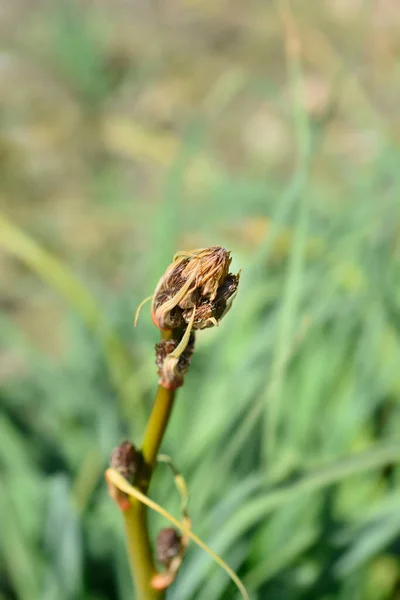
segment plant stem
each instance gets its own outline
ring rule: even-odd
[[[171,415],[175,395],[174,391],[168,390],[159,385],[156,395],[151,414],[147,423],[142,447],[142,451],[145,462],[152,471],[154,467],[159,449]]]
[[[149,537],[147,521],[146,507],[137,500],[132,498],[130,508],[123,512],[129,560],[136,591],[136,596],[138,600],[162,600],[165,596],[164,591],[160,591],[154,590],[151,586],[151,579],[156,572]]]
[[[152,589],[150,584],[152,577],[156,572],[149,536],[146,506],[132,498],[130,508],[123,513],[126,533],[129,559],[136,590],[138,600],[162,600],[165,596],[165,592]],[[158,386],[153,406],[145,431],[142,449],[146,472],[142,481],[138,480],[138,485],[145,494],[147,492],[156,462],[157,455],[170,418],[175,395],[174,391]],[[162,332],[162,339],[169,339],[172,332]]]

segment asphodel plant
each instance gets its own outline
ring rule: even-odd
[[[229,272],[231,261],[230,252],[219,246],[177,253],[159,281],[151,298],[151,313],[153,322],[160,331],[161,339],[154,349],[158,376],[158,387],[153,405],[145,430],[141,449],[128,441],[124,441],[113,451],[106,477],[110,494],[119,507],[124,519],[128,551],[137,600],[160,600],[164,598],[166,589],[175,579],[190,539],[208,552],[233,580],[244,598],[248,598],[246,590],[233,570],[201,540],[192,531],[188,508],[188,491],[184,480],[169,458],[158,453],[171,415],[177,389],[183,385],[185,376],[190,366],[195,347],[195,337],[198,331],[217,325],[229,310],[238,288],[240,274],[235,275]],[[182,516],[180,522],[152,500],[149,495],[149,487],[155,467],[160,462],[168,464],[174,476],[176,485],[181,496]],[[162,515],[175,527],[168,526],[160,531],[154,543],[150,540],[147,517],[148,507]]]

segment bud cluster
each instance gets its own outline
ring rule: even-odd
[[[159,384],[168,389],[175,389],[183,385],[184,377],[190,366],[195,344],[195,334],[191,333],[187,346],[178,358],[174,358],[173,353],[178,346],[178,341],[174,339],[164,340],[156,344],[155,348],[156,352],[156,364],[158,368]]]
[[[184,375],[189,367],[194,347],[194,331],[216,326],[228,311],[237,291],[239,280],[239,273],[235,275],[228,272],[231,262],[230,252],[219,246],[214,246],[209,248],[178,253],[158,283],[152,299],[152,319],[156,326],[163,331],[171,331],[170,339],[156,344],[156,360],[160,384],[168,389],[174,389],[182,385]]]

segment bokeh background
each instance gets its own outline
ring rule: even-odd
[[[0,337],[0,600],[131,600],[133,596],[120,516],[106,493],[103,475],[111,449],[127,437],[139,443],[156,385],[153,349],[158,337],[146,307],[135,330],[132,317],[139,302],[150,293],[176,250],[220,244],[233,251],[233,270],[243,269],[239,293],[233,308],[219,328],[200,333],[195,357],[163,445],[189,482],[194,530],[238,572],[255,600],[379,600],[400,598],[400,411],[400,9],[397,0],[310,0],[305,1],[229,0],[2,0],[0,7]],[[167,595],[170,600],[224,600],[238,597],[234,586],[203,552],[192,545],[179,577]],[[178,516],[179,500],[168,472],[159,467],[151,495]],[[165,522],[151,515],[153,535]]]

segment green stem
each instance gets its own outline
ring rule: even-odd
[[[147,423],[142,447],[142,451],[145,462],[152,472],[163,437],[167,427],[172,410],[175,395],[174,391],[168,390],[159,385],[156,395],[151,414]]]
[[[165,592],[154,590],[150,584],[152,577],[156,572],[149,536],[147,520],[147,509],[143,504],[133,498],[131,507],[123,513],[126,533],[129,559],[136,590],[138,600],[161,600],[165,598]],[[170,418],[175,395],[174,391],[158,386],[152,410],[146,428],[142,448],[146,472],[143,479],[143,483],[139,482],[139,486],[145,494],[150,483],[159,449]],[[167,340],[171,337],[171,332],[162,332],[162,338]]]
[[[123,512],[129,561],[136,591],[136,598],[139,600],[162,600],[166,597],[164,591],[160,591],[154,590],[151,586],[151,579],[156,572],[149,537],[147,522],[147,514],[146,507],[136,499],[132,499],[130,508]]]
[[[146,489],[147,490],[152,474],[155,465],[158,452],[169,421],[173,406],[175,395],[175,391],[166,389],[159,385],[157,391],[150,416],[147,423],[142,446],[143,457],[146,465],[149,470]],[[172,336],[172,331],[168,330],[163,330],[161,334],[163,340],[169,340]]]

